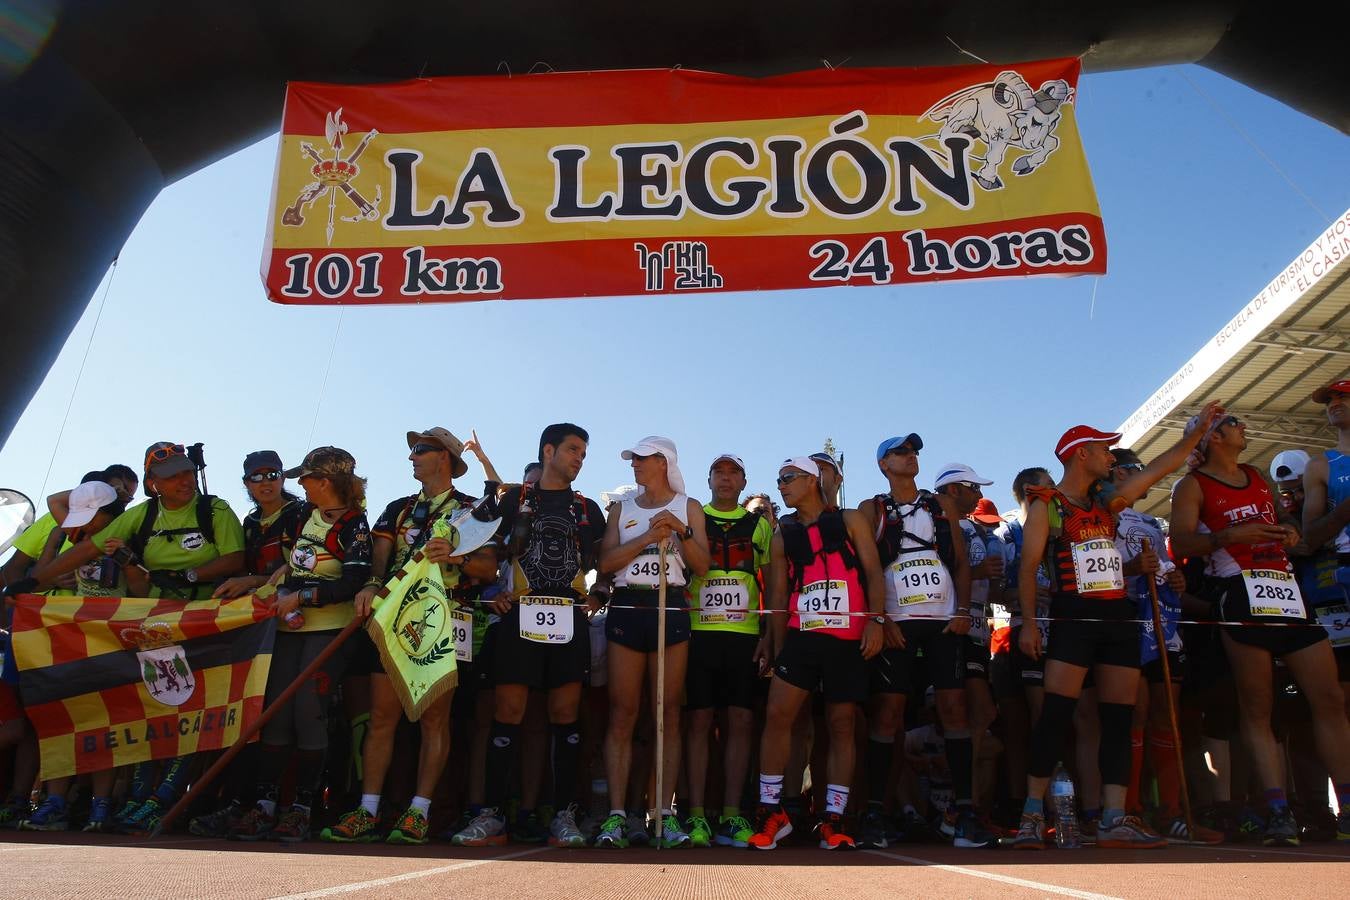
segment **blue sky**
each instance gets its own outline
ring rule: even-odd
[[[849,503],[884,489],[873,451],[883,437],[917,430],[926,441],[919,484],[926,486],[945,461],[965,461],[996,482],[985,493],[1006,511],[1012,474],[1028,464],[1054,467],[1051,449],[1061,431],[1079,421],[1106,428],[1119,423],[1350,202],[1350,137],[1207,69],[1185,66],[1086,76],[1080,86],[1078,117],[1108,233],[1109,274],[1102,278],[1040,278],[910,286],[552,301],[489,302],[359,309],[283,307],[266,301],[258,275],[277,142],[271,137],[165,189],[125,244],[97,330],[93,324],[107,278],[0,454],[0,484],[31,494],[72,486],[84,471],[117,461],[137,467],[152,441],[205,442],[211,488],[245,511],[238,465],[248,450],[274,447],[290,465],[312,446],[336,443],[356,455],[374,509],[413,489],[403,432],[440,424],[465,439],[474,427],[499,470],[511,478],[534,456],[540,429],[550,422],[572,420],[591,430],[590,455],[577,486],[590,496],[632,479],[618,452],[650,432],[674,438],[692,495],[706,500],[706,464],[720,452],[739,453],[749,465],[751,489],[771,491],[780,459],[819,448],[828,436],[845,453]],[[473,464],[461,486],[477,491],[482,472]]]

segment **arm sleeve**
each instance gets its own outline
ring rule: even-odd
[[[314,606],[326,606],[351,600],[368,579],[371,571],[371,537],[366,517],[360,514],[345,524],[339,535],[339,543],[345,553],[340,576],[335,579],[300,578],[290,575],[286,580],[287,590],[300,590],[306,588],[315,588]]]

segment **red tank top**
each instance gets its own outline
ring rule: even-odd
[[[822,543],[818,524],[813,523],[805,528],[815,557],[802,570],[802,590],[790,594],[788,627],[808,633],[822,633],[845,640],[860,640],[865,626],[865,616],[859,614],[867,611],[867,602],[858,571],[847,566],[841,552],[821,553]]]
[[[1263,522],[1267,524],[1278,524],[1274,499],[1260,472],[1248,465],[1241,465],[1247,483],[1240,487],[1231,486],[1203,472],[1193,472],[1202,491],[1202,501],[1199,520],[1209,532],[1216,533],[1230,527],[1249,522]],[[1269,569],[1291,572],[1292,567],[1283,547],[1278,541],[1258,544],[1234,544],[1217,550],[1210,555],[1211,570],[1216,576],[1227,577],[1236,575],[1245,569]]]
[[[1076,595],[1088,599],[1115,600],[1127,597],[1123,573],[1123,561],[1115,545],[1116,525],[1114,517],[1095,501],[1086,509],[1079,507],[1056,489],[1028,486],[1027,497],[1049,503],[1051,535],[1047,548],[1046,564],[1049,568],[1052,593]]]

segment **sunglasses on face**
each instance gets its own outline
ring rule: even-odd
[[[919,455],[919,451],[908,446],[902,446],[891,449],[887,452],[887,456],[893,455],[900,456],[915,456]]]
[[[417,443],[411,449],[412,455],[423,455],[427,453],[436,452],[446,450],[442,446],[426,443]]]
[[[249,483],[258,484],[265,482],[274,482],[278,480],[282,477],[280,472],[274,470],[270,471],[264,471],[256,472],[245,477],[244,480]]]
[[[956,482],[970,491],[981,492],[982,486],[974,483],[962,481],[964,482]]]
[[[1118,464],[1112,467],[1114,469],[1128,471],[1141,471],[1145,468],[1142,464],[1136,463],[1127,463],[1125,464]]]
[[[1238,426],[1244,424],[1235,416],[1229,415],[1220,421],[1217,427],[1221,427]]]
[[[789,484],[797,479],[805,477],[810,477],[808,473],[798,472],[792,472],[778,476],[776,480],[779,487]]]

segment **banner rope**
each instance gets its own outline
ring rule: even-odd
[[[112,260],[103,292],[78,371],[52,451],[48,466],[37,499],[38,503],[45,503],[47,496],[47,488],[54,464],[82,378],[110,291],[120,258],[120,254]]]
[[[340,334],[342,329],[346,306],[340,306],[329,355],[320,392],[319,392],[309,434],[305,446],[312,447],[314,435],[325,395]]]

